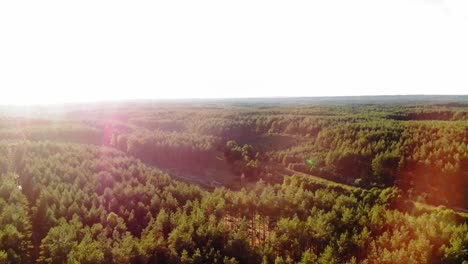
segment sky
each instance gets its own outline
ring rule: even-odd
[[[468,94],[468,0],[368,0],[278,1],[274,0],[196,1],[191,0],[151,1],[89,0],[71,1],[16,1],[0,1],[0,104],[30,104],[135,99],[309,96],[377,95],[408,94]]]

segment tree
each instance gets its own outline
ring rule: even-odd
[[[78,222],[71,223],[67,223],[63,218],[59,222],[58,226],[52,227],[47,234],[45,238],[41,241],[39,262],[44,263],[48,263],[57,264],[62,263],[67,261],[68,255],[72,250],[79,242],[77,238],[77,232],[81,227]]]

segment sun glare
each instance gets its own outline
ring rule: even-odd
[[[375,95],[382,94],[466,94],[468,65],[468,20],[460,10],[466,10],[462,1],[297,1],[293,4],[279,1],[237,1],[230,3],[211,1],[194,2],[188,1],[166,3],[149,1],[132,4],[121,1],[84,1],[73,3],[60,1],[30,2],[27,9],[17,1],[0,2],[0,63],[2,96],[0,103],[43,103],[151,98],[173,98],[293,96]]]

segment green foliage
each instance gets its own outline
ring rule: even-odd
[[[224,156],[227,162],[231,164],[234,172],[239,175],[243,175],[250,179],[255,179],[259,175],[261,166],[260,161],[260,157],[259,153],[255,151],[251,145],[245,144],[242,146],[238,145],[236,141],[232,140],[227,142],[224,151]]]
[[[0,263],[461,263],[468,258],[468,228],[465,218],[448,208],[453,205],[466,208],[467,164],[466,109],[463,105],[391,106],[362,105],[277,107],[201,108],[139,106],[130,106],[86,112],[68,113],[69,120],[24,120],[20,122],[0,121],[0,162]],[[220,168],[227,166],[239,176],[244,175],[250,182],[228,188],[203,188],[176,180],[150,165],[167,169],[188,171],[187,181],[201,183],[222,177]],[[430,203],[448,205],[436,208],[415,201],[418,196]],[[205,179],[197,172],[211,169],[211,179]]]
[[[10,173],[0,175],[0,250],[2,253],[0,259],[4,258],[7,263],[16,263],[20,262],[27,263],[31,263],[32,245],[32,231],[31,222],[28,213],[29,205],[27,200],[21,192],[17,185],[18,175]]]

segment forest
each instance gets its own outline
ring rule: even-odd
[[[26,109],[0,107],[0,263],[310,263],[468,263],[468,98],[441,101],[433,98],[378,98],[329,101],[310,101],[301,99],[265,100],[135,101],[97,104],[30,107]]]

